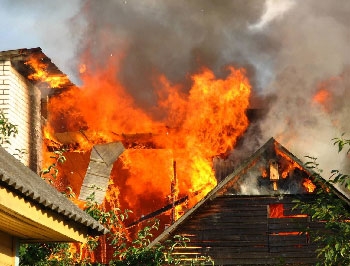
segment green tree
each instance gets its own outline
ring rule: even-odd
[[[301,201],[296,201],[296,208],[300,208],[302,212],[310,215],[311,219],[324,222],[324,229],[312,230],[307,231],[318,245],[317,253],[319,261],[316,265],[333,266],[337,266],[350,265],[350,206],[337,195],[334,185],[342,186],[349,193],[350,185],[350,175],[341,173],[339,170],[332,170],[328,181],[321,177],[322,172],[319,168],[316,157],[308,157],[310,161],[305,164],[314,172],[313,177],[317,187],[316,192],[316,196],[314,200],[309,202]],[[338,153],[343,152],[346,148],[349,155],[350,140],[344,138],[344,134],[339,138],[333,139],[334,145],[338,146]]]

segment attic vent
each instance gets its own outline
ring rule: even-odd
[[[275,160],[271,160],[269,164],[270,172],[270,181],[273,182],[273,190],[275,190],[276,191],[278,187],[277,186],[277,182],[279,179],[278,164]]]

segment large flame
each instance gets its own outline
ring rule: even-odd
[[[198,195],[195,202],[209,191],[216,185],[216,181],[212,166],[212,158],[217,155],[223,154],[231,150],[248,126],[246,111],[248,107],[251,87],[243,69],[228,68],[228,76],[223,79],[217,78],[211,70],[204,68],[197,73],[191,76],[192,85],[188,93],[184,93],[182,84],[173,84],[162,75],[155,79],[155,85],[159,99],[157,110],[162,113],[161,119],[157,120],[137,106],[125,87],[120,83],[117,77],[118,69],[118,62],[112,57],[108,64],[103,68],[91,73],[87,66],[82,76],[83,85],[79,88],[73,88],[51,98],[49,102],[49,122],[48,126],[56,132],[78,132],[85,136],[79,144],[81,149],[91,149],[93,144],[122,140],[137,133],[144,133],[151,134],[151,147],[144,146],[140,148],[152,148],[147,152],[140,153],[134,152],[127,152],[123,155],[124,167],[129,168],[127,187],[131,187],[130,194],[139,195],[142,191],[138,187],[146,186],[154,192],[161,190],[158,195],[163,198],[169,193],[171,186],[167,187],[172,177],[172,171],[164,169],[164,163],[145,163],[147,159],[156,156],[156,150],[151,151],[155,146],[169,151],[171,156],[166,156],[170,162],[177,161],[177,189],[180,194],[185,195],[189,194]],[[129,208],[137,207],[130,203]],[[156,181],[160,178],[166,181]],[[86,145],[87,140],[91,145]]]
[[[32,68],[34,72],[27,77],[30,79],[36,81],[40,81],[48,83],[49,87],[52,88],[61,88],[68,83],[69,83],[69,80],[67,76],[63,74],[56,74],[52,75],[48,70],[48,66],[44,61],[43,63],[42,58],[35,56],[30,56],[26,63],[28,65]]]
[[[45,138],[49,138],[52,143],[59,142],[58,134],[71,134],[76,142],[71,151],[90,152],[94,144],[122,141],[126,149],[114,164],[109,185],[103,205],[106,209],[116,207],[133,210],[134,219],[160,208],[167,204],[172,204],[177,199],[189,198],[185,206],[173,208],[177,219],[179,212],[183,213],[184,208],[193,206],[217,184],[213,168],[213,158],[218,155],[223,155],[233,149],[239,137],[245,132],[249,123],[246,113],[249,103],[251,87],[244,69],[227,68],[228,75],[224,78],[217,78],[209,68],[203,68],[190,77],[191,85],[189,89],[181,84],[173,84],[163,75],[152,77],[159,102],[150,113],[139,107],[118,78],[119,60],[115,55],[104,67],[92,70],[86,62],[81,70],[82,87],[72,87],[50,97],[48,104],[48,122],[45,128]],[[70,185],[76,189],[77,181],[69,181],[70,176],[64,170],[56,183]],[[45,74],[41,78],[46,79]],[[156,119],[153,113],[157,113]]]

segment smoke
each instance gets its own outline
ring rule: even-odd
[[[96,67],[103,66],[111,56],[123,54],[122,65],[118,74],[123,83],[134,97],[138,104],[146,108],[150,108],[156,104],[156,96],[153,89],[154,76],[159,73],[163,74],[174,83],[186,82],[189,74],[198,71],[199,67],[204,65],[209,67],[217,74],[224,75],[222,71],[225,65],[232,64],[249,68],[252,76],[261,74],[254,72],[254,65],[265,60],[268,53],[260,53],[263,46],[268,50],[273,46],[262,34],[252,34],[247,30],[247,26],[255,22],[259,17],[264,3],[258,0],[248,1],[223,1],[219,2],[206,0],[202,1],[163,1],[150,0],[146,1],[107,1],[102,4],[96,1],[84,1],[81,14],[88,24],[86,35],[82,38],[80,53],[88,53],[93,56]]]
[[[258,22],[253,25],[252,24],[249,28],[253,30],[260,30],[262,29],[272,21],[276,19],[278,19],[283,16],[283,14],[287,12],[290,8],[292,8],[295,3],[294,0],[266,0],[265,3],[265,11]]]
[[[269,36],[280,43],[280,48],[276,54],[274,76],[269,85],[264,88],[264,94],[269,95],[274,95],[274,100],[269,103],[269,112],[260,125],[264,140],[273,135],[301,159],[306,155],[318,157],[321,166],[327,176],[331,169],[341,169],[343,158],[336,155],[336,149],[332,146],[331,139],[340,136],[342,132],[349,132],[350,128],[348,123],[350,116],[348,103],[350,98],[349,89],[349,71],[350,55],[346,52],[349,41],[350,33],[347,25],[350,21],[347,15],[350,10],[350,3],[341,1],[333,5],[327,1],[306,1],[301,5],[295,5],[283,18],[278,24],[271,24]],[[327,91],[328,97],[323,101],[317,101],[315,95],[321,90]]]
[[[93,59],[91,67],[101,67],[114,55],[121,56],[121,67],[117,75],[139,106],[151,110],[156,103],[156,95],[153,89],[154,76],[160,73],[164,74],[171,82],[187,84],[188,74],[197,71],[200,66],[205,65],[211,69],[218,75],[224,75],[223,69],[226,64],[247,68],[249,77],[254,88],[254,96],[259,99],[259,106],[264,108],[266,115],[254,124],[246,136],[245,145],[251,150],[273,136],[301,159],[306,155],[318,157],[326,170],[339,167],[344,163],[344,157],[328,156],[337,152],[331,145],[331,139],[338,136],[343,132],[350,132],[348,103],[350,98],[349,61],[348,44],[350,40],[350,16],[350,3],[346,0],[335,1],[319,0],[309,0],[297,4],[292,0],[276,1],[272,0],[260,1],[213,1],[209,0],[191,1],[159,1],[155,0],[141,1],[121,0],[123,1],[83,1],[80,12],[75,21],[84,20],[84,29],[74,28],[75,33],[82,32],[79,50],[79,58],[87,55]],[[321,88],[329,92],[331,99],[323,102],[315,102],[315,96]],[[322,87],[325,82],[328,86]]]
[[[273,136],[301,159],[306,155],[318,157],[327,170],[349,164],[347,157],[332,156],[337,153],[330,140],[350,130],[349,119],[350,54],[347,47],[350,42],[350,2],[346,0],[331,1],[325,0],[309,0],[298,2],[291,0],[215,1],[211,0],[175,1],[148,0],[144,1],[126,0],[97,1],[89,0],[55,2],[34,0],[27,1],[21,0],[16,1],[2,0],[0,13],[5,24],[3,28],[1,50],[41,46],[45,52],[64,72],[73,73],[73,81],[78,80],[78,65],[85,62],[91,70],[106,65],[112,56],[119,58],[119,71],[115,73],[139,106],[150,111],[156,104],[157,96],[154,90],[154,77],[162,73],[172,82],[185,84],[184,91],[188,90],[190,81],[188,75],[197,71],[203,65],[213,70],[216,75],[225,75],[224,67],[228,64],[246,68],[254,89],[253,96],[257,101],[252,102],[251,108],[262,107],[266,114],[255,122],[245,136],[245,146],[253,150]],[[315,95],[321,90],[328,91],[328,99],[320,102],[315,101]]]

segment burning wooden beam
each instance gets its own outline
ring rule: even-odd
[[[131,223],[127,228],[130,228],[138,224],[143,221],[153,218],[167,211],[172,210],[177,206],[184,203],[189,199],[188,195],[187,195],[161,208],[153,212],[143,216],[137,220]],[[173,220],[172,222],[174,222]]]
[[[279,179],[278,164],[275,160],[271,160],[273,161],[270,161],[270,166],[269,164],[270,170],[270,180],[273,184],[273,189],[275,192],[278,188],[277,186],[277,182]]]

